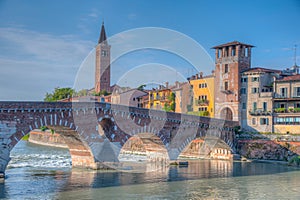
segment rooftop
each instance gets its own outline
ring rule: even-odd
[[[255,47],[255,46],[239,42],[240,41],[234,41],[227,43],[212,47],[212,49],[214,49],[230,46],[241,45],[249,47]]]
[[[291,81],[300,81],[300,74],[295,75],[287,76],[286,76],[276,80],[276,82],[280,82]]]
[[[267,73],[281,73],[281,71],[279,70],[270,69],[258,67],[254,67],[256,68],[250,68],[246,69],[243,71],[241,72],[243,73],[250,72],[255,73],[253,72],[264,73],[262,72]]]

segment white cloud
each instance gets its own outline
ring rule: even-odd
[[[32,31],[21,28],[0,28],[0,65],[1,69],[0,74],[0,100],[41,100],[46,92],[51,92],[54,87],[58,87],[72,86],[74,82],[77,70],[83,60],[94,46],[93,42],[81,40],[71,35],[56,36],[54,35]]]

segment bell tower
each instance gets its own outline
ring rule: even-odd
[[[105,30],[104,23],[102,23],[102,25],[100,35],[97,46],[96,45],[96,50],[95,71],[95,92],[98,93],[105,90],[105,91],[110,92],[110,50],[111,46],[108,44]]]
[[[240,85],[241,77],[240,72],[251,67],[251,48],[255,46],[242,43],[237,41],[232,42],[213,47],[215,50],[215,108],[215,117],[223,119],[236,121],[240,121],[241,114],[240,103]]]

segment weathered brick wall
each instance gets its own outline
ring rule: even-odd
[[[2,173],[9,160],[9,152],[23,136],[34,129],[44,126],[48,126],[61,133],[63,137],[67,138],[66,143],[69,147],[73,163],[77,163],[85,167],[90,166],[93,168],[100,166],[96,163],[118,161],[118,157],[120,150],[129,138],[140,133],[149,133],[157,136],[167,148],[169,159],[176,159],[182,150],[195,138],[210,135],[219,137],[225,141],[230,147],[234,148],[235,144],[235,138],[233,128],[239,123],[235,122],[173,113],[169,113],[161,111],[136,108],[118,105],[113,105],[102,103],[89,102],[83,103],[71,103],[59,102],[55,103],[35,102],[0,102],[0,125],[1,130],[0,139],[2,142],[2,167]]]

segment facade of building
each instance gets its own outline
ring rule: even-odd
[[[137,107],[142,107],[144,106],[141,101],[142,97],[144,96],[148,96],[148,94],[147,92],[135,89],[131,89],[120,93],[118,92],[113,92],[111,95],[111,103],[114,104],[124,105],[128,106]]]
[[[274,84],[274,97],[273,101],[274,105],[274,132],[279,133],[300,133],[300,75],[298,74],[296,75],[286,76],[275,79]]]
[[[193,92],[193,99],[192,112],[189,113],[202,116],[214,117],[214,107],[215,101],[214,103],[215,96],[214,94],[215,90],[214,85],[215,79],[214,72],[213,74],[209,76],[205,76],[204,77],[202,73],[199,73],[189,79],[189,82],[192,88]]]
[[[193,93],[192,90],[191,85],[187,82],[181,83],[176,81],[174,87],[173,85],[172,90],[175,95],[175,112],[180,113],[185,113],[185,114],[191,111],[192,111],[192,105],[193,101],[192,94]]]
[[[272,132],[272,128],[273,122],[272,118],[273,108],[273,83],[274,77],[278,77],[281,71],[277,70],[274,70],[262,68],[251,68],[244,70],[241,74],[241,87],[240,91],[241,97],[240,99],[241,101],[240,105],[241,109],[241,127],[245,130],[252,132]]]
[[[104,26],[104,23],[102,23],[101,31],[97,46],[96,45],[95,75],[95,92],[98,93],[102,91],[104,91],[111,92],[110,81],[110,50],[111,46],[109,45],[107,41],[106,34]]]
[[[235,41],[214,47],[212,48],[215,49],[215,118],[219,118],[228,120],[241,121],[240,95],[240,82],[241,76],[240,72],[247,69],[251,67],[251,48],[254,46]]]
[[[168,84],[166,84],[166,87],[162,86],[161,85],[158,89],[154,89],[150,91],[149,92],[149,98],[148,107],[149,109],[164,110],[167,108],[165,107],[171,108],[166,110],[175,111],[175,95],[172,91],[168,86]]]

